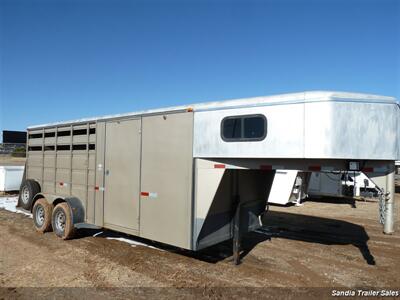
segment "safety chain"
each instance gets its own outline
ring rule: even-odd
[[[379,221],[381,224],[385,224],[386,208],[386,203],[389,199],[389,197],[390,193],[385,193],[383,188],[382,191],[379,192]]]

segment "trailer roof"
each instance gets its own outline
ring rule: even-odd
[[[332,91],[305,91],[305,92],[281,94],[276,95],[247,98],[192,104],[156,109],[146,110],[128,113],[110,115],[59,122],[37,125],[28,127],[28,129],[32,129],[55,126],[65,125],[75,123],[83,123],[124,117],[145,115],[187,110],[192,109],[196,111],[217,110],[244,107],[279,105],[302,103],[319,102],[333,101],[336,102],[353,102],[376,103],[396,104],[397,102],[396,98],[392,97],[378,95],[359,93],[355,93]]]

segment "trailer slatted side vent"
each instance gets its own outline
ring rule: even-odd
[[[70,145],[57,145],[57,151],[69,151],[70,149]]]
[[[60,137],[66,136],[70,136],[71,135],[71,131],[59,131],[57,135]]]
[[[79,198],[84,204],[90,206],[94,199],[95,173],[95,163],[96,135],[96,122],[75,124],[68,126],[64,125],[61,127],[48,127],[36,129],[28,131],[28,145],[27,178],[35,180],[41,185],[41,193],[64,196],[73,196]]]
[[[42,138],[43,136],[43,134],[41,133],[38,133],[34,134],[29,134],[29,139],[33,139]]]

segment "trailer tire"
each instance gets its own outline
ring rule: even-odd
[[[34,196],[40,192],[40,186],[36,181],[32,180],[25,180],[22,184],[19,193],[18,205],[27,210],[31,210],[32,206],[32,203]]]
[[[57,236],[65,240],[70,239],[74,236],[75,231],[70,207],[67,202],[63,202],[56,205],[53,211],[52,216],[52,224],[53,230]]]
[[[34,224],[35,227],[37,231],[44,233],[52,230],[52,217],[53,205],[48,203],[46,199],[44,198],[39,198],[35,203],[33,207],[32,213]]]

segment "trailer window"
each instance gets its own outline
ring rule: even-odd
[[[240,139],[241,137],[242,119],[240,118],[227,118],[223,123],[223,137],[226,139]]]
[[[57,135],[58,135],[58,137],[66,136],[70,136],[71,135],[71,131],[69,130],[67,131],[59,131]]]
[[[87,147],[86,144],[76,144],[78,145],[73,145],[72,148],[72,150],[86,150]]]
[[[42,151],[42,147],[40,146],[32,146],[28,148],[28,151]]]
[[[74,129],[73,131],[73,135],[86,135],[87,133],[87,129]]]
[[[55,132],[46,132],[45,134],[45,138],[51,137],[55,137]]]
[[[266,136],[267,130],[267,121],[264,115],[246,115],[244,116],[237,116],[227,117],[222,120],[221,127],[221,136],[223,140],[228,142],[247,141],[259,141],[263,140]]]
[[[43,134],[41,133],[37,133],[35,134],[29,134],[29,139],[42,138],[43,136]]]
[[[70,149],[70,145],[57,145],[57,151],[69,151]]]

